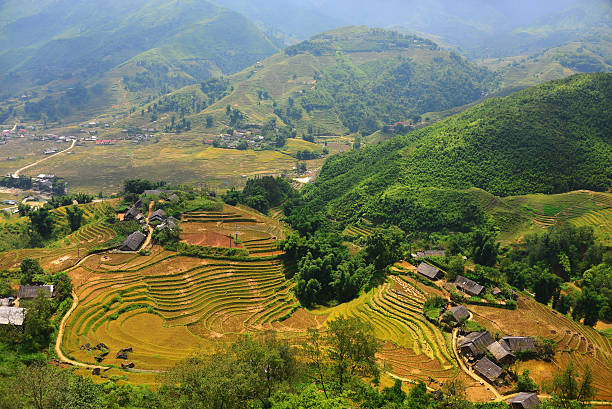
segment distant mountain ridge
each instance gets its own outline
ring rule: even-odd
[[[31,87],[59,80],[74,79],[85,82],[98,79],[121,66],[117,75],[139,75],[143,86],[158,86],[154,80],[179,86],[204,80],[214,76],[234,73],[277,51],[277,45],[244,16],[201,0],[64,0],[33,2],[6,0],[1,6],[3,17],[0,30],[0,71],[10,74],[0,77],[0,81],[6,90]]]

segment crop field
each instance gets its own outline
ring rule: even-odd
[[[51,173],[65,178],[72,191],[79,191],[95,194],[101,191],[110,194],[120,190],[123,182],[126,178],[135,177],[157,180],[164,180],[170,183],[206,183],[211,187],[217,189],[228,189],[233,186],[242,186],[246,180],[243,175],[251,177],[259,175],[279,175],[285,172],[290,172],[295,165],[297,159],[278,151],[262,151],[223,149],[203,145],[201,135],[161,135],[158,142],[135,145],[127,141],[119,141],[116,145],[104,146],[76,146],[69,155],[59,155],[25,171],[23,175],[30,176],[42,173]],[[0,160],[0,168],[5,172],[14,171],[21,166],[35,162],[39,157],[31,156],[21,162],[7,161],[6,157],[14,155],[10,146]],[[290,142],[287,149],[292,152],[301,149],[317,150],[318,145],[298,140]],[[30,148],[30,152],[43,148],[37,145]]]
[[[0,145],[0,175],[3,175],[14,172],[18,169],[44,158],[44,151],[49,149],[62,150],[67,148],[70,144],[47,141],[36,141],[26,138],[10,138],[5,145]]]
[[[154,246],[150,255],[142,256],[132,254],[106,253],[91,256],[69,272],[73,280],[79,303],[67,322],[62,345],[65,354],[82,362],[95,363],[94,352],[81,348],[84,344],[96,345],[103,341],[114,354],[121,348],[134,347],[134,353],[129,356],[138,369],[165,369],[193,352],[210,350],[216,342],[229,341],[240,333],[273,329],[272,323],[286,319],[299,307],[292,290],[293,282],[285,279],[283,264],[278,258],[276,238],[267,231],[282,228],[277,222],[274,226],[265,225],[255,212],[250,214],[236,207],[225,206],[220,212],[193,212],[186,215],[181,226],[184,241],[198,241],[203,245],[216,244],[220,238],[228,239],[238,230],[239,245],[249,250],[250,256],[238,259],[185,257]],[[102,365],[119,365],[120,361],[110,355]]]
[[[563,194],[551,195],[538,194],[500,198],[478,190],[473,190],[474,196],[486,212],[492,215],[502,229],[500,240],[504,242],[514,242],[527,234],[540,232],[552,226],[562,223],[571,223],[578,226],[593,226],[596,235],[604,245],[612,246],[612,193],[608,193],[585,191],[576,191]]]
[[[381,356],[383,361],[391,366],[391,373],[404,378],[427,380],[429,376],[439,380],[446,380],[456,377],[459,371],[453,357],[450,337],[428,322],[423,314],[423,304],[428,293],[415,281],[405,277],[392,276],[388,282],[353,301],[328,310],[330,320],[340,314],[357,318],[372,325],[378,338],[386,343]]]
[[[79,206],[84,212],[84,225],[77,231],[43,249],[23,249],[6,251],[0,255],[0,270],[10,270],[19,268],[20,261],[27,257],[37,259],[45,270],[53,273],[65,270],[78,262],[90,249],[111,239],[115,236],[115,232],[100,219],[102,210],[109,204],[105,203],[91,203]],[[55,224],[60,227],[67,226],[66,207],[56,209],[51,211],[55,218]]]
[[[487,328],[492,334],[524,336],[539,336],[555,339],[558,344],[558,351],[551,363],[539,361],[528,361],[520,364],[520,369],[529,369],[531,375],[538,384],[550,384],[554,373],[566,367],[572,361],[581,372],[587,365],[592,369],[594,377],[594,385],[597,390],[597,399],[604,400],[612,400],[612,340],[590,327],[585,326],[570,319],[528,297],[520,295],[517,310],[512,311],[480,306],[470,306],[476,321]]]

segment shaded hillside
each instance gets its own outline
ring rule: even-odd
[[[62,0],[19,8],[10,0],[1,5],[7,11],[0,27],[0,82],[4,94],[19,96],[27,91],[33,98],[62,92],[80,82],[86,85],[105,79],[102,84],[105,88],[116,87],[118,78],[123,80],[122,88],[131,93],[158,95],[186,85],[206,80],[214,76],[232,74],[277,51],[276,47],[261,30],[240,14],[211,4],[204,0],[184,0],[86,1]]]
[[[435,217],[443,217],[450,210],[460,225],[478,221],[469,219],[478,215],[464,208],[470,203],[469,195],[458,190],[476,187],[500,196],[534,193],[556,193],[579,189],[606,190],[612,186],[612,74],[585,74],[531,88],[504,98],[495,98],[437,124],[374,146],[333,157],[328,160],[316,182],[305,191],[305,196],[314,208],[325,210],[334,217],[345,219],[362,216],[384,221],[418,223],[419,217],[428,217],[443,208]],[[456,198],[444,197],[457,194]]]
[[[245,116],[244,122],[263,124],[271,119],[294,128],[302,133],[325,134],[339,134],[358,131],[370,133],[389,123],[411,120],[426,112],[443,110],[475,101],[497,86],[497,78],[489,70],[477,67],[454,53],[442,50],[434,43],[416,36],[363,27],[347,27],[318,35],[309,40],[288,48],[283,52],[228,78],[233,91],[202,112],[194,112],[189,119],[194,127],[204,128],[206,116],[213,115],[216,130],[221,130],[230,125],[230,118],[226,114],[228,105],[242,112]]]

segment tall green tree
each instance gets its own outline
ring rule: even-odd
[[[26,285],[34,284],[36,277],[41,276],[44,272],[38,260],[30,258],[26,258],[22,260],[20,266],[21,284]]]
[[[73,232],[77,230],[81,227],[83,221],[83,217],[84,211],[77,206],[73,206],[66,208],[66,215],[70,229]]]

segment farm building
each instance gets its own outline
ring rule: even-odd
[[[38,295],[39,291],[42,291],[45,297],[49,298],[53,297],[54,293],[54,285],[42,285],[38,286],[20,285],[18,292],[18,299],[34,299]]]
[[[479,296],[482,292],[484,288],[482,285],[480,285],[472,280],[466,278],[458,274],[454,283],[457,288],[467,294],[474,296]]]
[[[520,351],[527,352],[532,352],[536,350],[534,339],[531,337],[507,336],[501,338],[500,342],[503,347],[509,351],[513,353]]]
[[[462,305],[460,306],[451,307],[449,311],[453,314],[454,321],[459,322],[463,320],[468,319],[470,315],[470,313],[465,306]]]
[[[417,272],[422,275],[432,280],[437,280],[442,278],[443,277],[443,273],[437,268],[428,264],[423,262],[419,264],[417,268]]]
[[[429,257],[444,257],[445,255],[445,251],[443,250],[426,250],[424,251],[417,251],[414,257],[416,260],[424,258]]]
[[[135,231],[124,241],[119,249],[123,251],[137,251],[145,241],[147,236],[139,231]]]
[[[0,325],[12,325],[19,326],[23,325],[24,320],[25,316],[25,309],[23,308],[4,306],[0,306]]]
[[[145,190],[143,194],[146,196],[152,196],[169,195],[173,193],[173,191],[169,190]]]
[[[485,357],[478,361],[473,367],[474,371],[481,376],[490,382],[495,383],[503,376],[504,370],[500,367]]]
[[[139,207],[135,206],[130,207],[124,216],[124,220],[128,221],[129,220],[136,220],[137,217],[140,213]]]
[[[507,402],[511,409],[529,409],[537,407],[540,405],[540,401],[537,395],[537,393],[533,392],[522,392],[507,400]]]
[[[14,306],[14,301],[13,297],[9,297],[7,298],[1,298],[0,301],[0,306],[3,306],[10,307]]]
[[[500,343],[496,341],[487,347],[488,351],[492,354],[496,361],[499,365],[509,364],[513,362],[515,358],[513,354],[504,348]]]
[[[495,340],[487,330],[482,332],[473,332],[462,338],[458,342],[458,346],[460,350],[463,355],[476,357],[484,354],[488,346],[492,344]]]
[[[166,212],[160,209],[152,213],[150,217],[149,218],[149,223],[156,222],[161,222],[165,221],[166,217]]]

